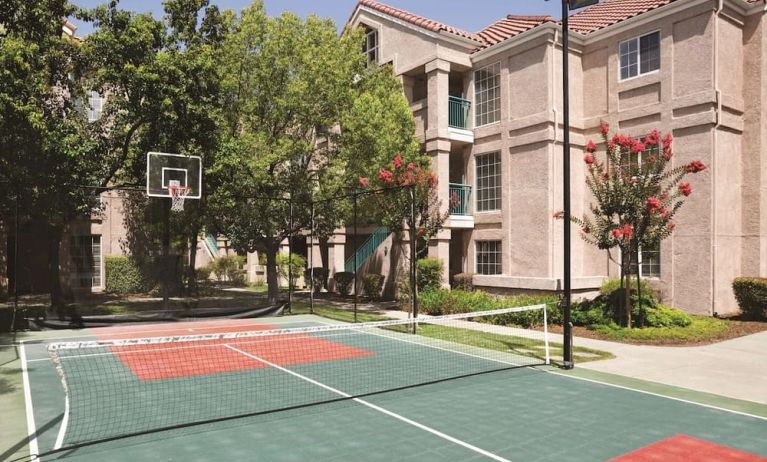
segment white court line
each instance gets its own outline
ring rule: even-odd
[[[25,402],[25,407],[27,418],[27,424],[29,444],[28,443],[30,456],[39,454],[37,439],[33,405],[31,397],[31,392],[24,341],[20,341],[20,355],[22,370],[23,386]]]
[[[245,356],[268,365],[281,371],[287,373],[307,382],[327,390],[333,393],[352,400],[367,407],[425,431],[494,460],[501,462],[511,462],[511,461],[495,454],[475,446],[405,417],[369,402],[358,398],[354,398],[350,395],[340,390],[334,388],[268,361],[259,357],[238,349],[230,345],[226,344],[224,346]]]

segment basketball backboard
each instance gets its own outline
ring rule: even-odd
[[[200,199],[202,182],[202,165],[200,156],[188,156],[176,154],[149,152],[147,156],[147,195],[151,197],[171,197],[169,186],[171,181],[178,181],[178,185],[189,189],[186,199]]]

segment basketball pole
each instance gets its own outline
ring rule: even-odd
[[[170,241],[170,212],[172,199],[170,198],[166,201],[162,201],[163,213],[163,223],[162,252],[163,266],[162,289],[162,295],[163,299],[162,306],[163,311],[167,311],[169,308],[169,281],[171,274],[171,267],[169,259]]]
[[[569,107],[569,0],[562,0],[562,52],[563,74],[563,182],[564,221],[563,226],[564,260],[563,276],[564,282],[564,292],[562,301],[564,334],[563,365],[566,370],[574,368],[572,345],[571,298],[571,236],[570,232],[571,208],[570,185],[570,132]]]

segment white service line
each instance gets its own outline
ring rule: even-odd
[[[25,401],[25,407],[27,418],[27,424],[29,444],[28,444],[30,456],[39,454],[36,431],[36,425],[34,415],[34,411],[31,396],[31,392],[24,341],[20,341],[20,357],[22,369],[23,386]]]
[[[358,398],[354,398],[350,395],[342,391],[329,386],[293,371],[280,366],[264,359],[241,350],[226,343],[224,346],[245,356],[268,365],[281,371],[287,373],[307,382],[353,401],[415,427],[470,450],[489,458],[501,462],[511,462],[511,460],[507,459],[446,434],[425,425],[412,420],[369,402]]]

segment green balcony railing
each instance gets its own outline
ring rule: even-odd
[[[219,256],[219,252],[218,243],[216,237],[209,233],[206,234],[204,242],[213,257],[216,258]]]
[[[449,127],[463,129],[469,129],[469,116],[471,105],[470,101],[459,97],[449,96]]]
[[[355,263],[355,255],[353,254],[345,261],[345,271],[352,273],[357,271],[362,265],[376,250],[388,237],[391,233],[387,227],[380,227],[359,247],[356,253],[356,266]]]
[[[449,186],[450,212],[451,215],[460,215],[462,216],[471,215],[471,196],[472,188],[468,185],[451,183]]]

